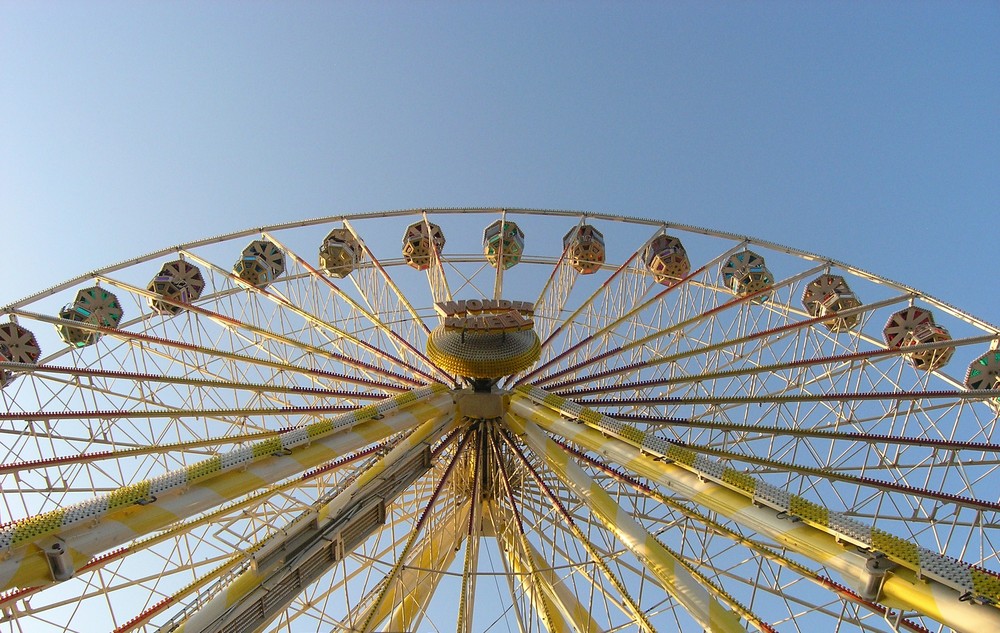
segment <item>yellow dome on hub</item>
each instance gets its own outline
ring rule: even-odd
[[[527,302],[500,300],[469,300],[438,303],[436,308],[443,320],[441,325],[432,332],[428,340],[427,353],[431,361],[447,371],[469,378],[497,378],[521,372],[531,367],[540,358],[540,341],[533,327],[533,305]]]

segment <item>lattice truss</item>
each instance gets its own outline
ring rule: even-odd
[[[639,219],[528,210],[426,209],[323,218],[201,240],[107,267],[6,306],[0,329],[0,580],[0,631],[174,630],[514,630],[529,631],[770,630],[987,630],[1000,623],[1000,559],[996,363],[998,328],[918,291],[839,262],[742,236]],[[425,355],[427,335],[439,325],[435,301],[496,298],[531,302],[543,353],[534,368],[496,379],[485,418],[463,399],[475,384],[436,367]],[[482,229],[502,219],[523,229],[523,251],[508,269],[491,262]],[[122,319],[98,319],[73,298],[94,287]],[[580,260],[573,235],[599,236],[599,259]],[[316,251],[330,234],[326,255],[336,266],[326,270]]]

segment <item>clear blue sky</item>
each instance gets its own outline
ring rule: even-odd
[[[1000,2],[713,2],[500,3],[32,2],[0,0],[0,218],[6,271],[0,284],[0,305],[90,269],[176,243],[247,227],[344,212],[435,206],[514,206],[592,210],[652,217],[749,234],[841,259],[924,290],[993,322],[1000,322],[997,246],[1000,215]]]

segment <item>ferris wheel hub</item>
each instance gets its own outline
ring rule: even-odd
[[[534,305],[528,302],[503,300],[442,301],[435,306],[442,319],[442,324],[432,332],[428,339],[427,348],[428,357],[441,368],[469,379],[495,379],[523,371],[531,367],[540,357],[541,345],[532,320]]]
[[[502,418],[509,406],[509,393],[496,391],[485,393],[466,389],[454,391],[459,417],[477,420],[485,419],[489,420]]]

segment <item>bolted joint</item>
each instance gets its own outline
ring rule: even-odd
[[[72,578],[75,574],[74,564],[65,541],[60,538],[54,537],[40,543],[46,557],[53,580],[60,582]]]
[[[879,600],[886,575],[898,566],[880,553],[870,553],[865,563],[864,570],[859,572],[858,593],[865,599],[875,602]]]

